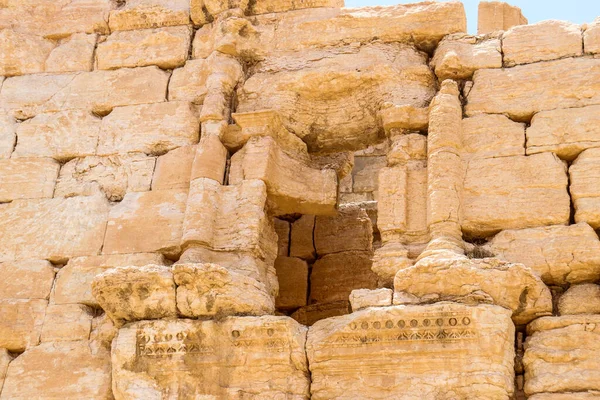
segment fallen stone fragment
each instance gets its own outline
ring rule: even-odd
[[[45,314],[48,301],[43,299],[21,300],[10,299],[8,300],[0,300],[0,348],[4,348],[14,352],[21,352],[39,344]]]
[[[13,159],[0,159],[0,203],[7,202],[19,199],[51,198],[53,195],[60,164],[51,159],[45,158],[17,158]]]
[[[375,289],[371,290],[367,289],[358,289],[351,292],[349,299],[353,313],[365,308],[374,307],[384,307],[392,305],[392,300],[393,292],[391,289],[383,288],[381,289]]]
[[[600,314],[600,286],[595,284],[587,283],[588,284],[583,284],[572,286],[560,297],[558,304],[558,311],[561,316],[567,315],[584,314]]]
[[[189,24],[190,20],[189,0],[128,0],[124,6],[110,12],[109,26],[111,31],[131,30],[135,30],[151,28],[157,28],[176,25],[184,25]]]
[[[2,276],[2,280],[0,280],[0,299],[4,300],[13,299],[48,299],[53,285],[55,274],[54,268],[50,262],[43,260],[26,260],[0,263],[0,276]]]

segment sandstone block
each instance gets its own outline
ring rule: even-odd
[[[596,229],[600,227],[600,214],[597,207],[600,203],[600,191],[598,190],[600,182],[600,149],[590,149],[581,153],[569,169],[570,181],[570,188],[569,188],[575,209],[575,222],[586,222]]]
[[[177,148],[157,158],[152,180],[152,190],[189,189],[192,166],[196,152],[196,145],[189,145]]]
[[[276,299],[276,304],[277,309],[295,309],[307,305],[309,273],[309,268],[307,262],[301,259],[293,257],[280,257],[275,260],[275,267],[279,284],[279,295]]]
[[[387,159],[383,156],[378,156],[376,157],[355,157],[354,162],[354,167],[352,171],[353,179],[353,187],[352,185],[353,192],[376,192],[378,189],[378,182],[377,178],[379,171],[387,165]]]
[[[176,296],[176,289],[172,271],[170,267],[151,265],[141,267],[121,267],[108,270],[95,277],[92,283],[92,292],[98,303],[117,326],[127,322],[174,317],[177,317]]]
[[[349,314],[350,312],[350,305],[347,299],[334,302],[314,304],[303,307],[300,308],[291,315],[291,317],[303,325],[310,326],[316,322],[323,319]]]
[[[93,71],[94,53],[96,48],[97,34],[75,33],[67,38],[60,40],[56,47],[52,51],[46,60],[45,65],[45,72],[68,72]]]
[[[193,23],[200,26],[204,25],[207,21],[207,16],[204,10],[204,0],[190,0],[190,17]]]
[[[20,199],[52,198],[60,165],[60,164],[51,159],[45,158],[21,158],[19,159],[0,159],[0,203]]]
[[[290,239],[290,257],[297,257],[309,261],[313,261],[316,257],[316,251],[313,238],[315,223],[315,216],[309,215],[302,215],[299,219],[292,223]]]
[[[226,125],[225,121],[220,121],[215,123],[208,121],[202,123],[202,136],[198,144],[192,166],[191,173],[191,179],[204,178],[212,179],[222,184],[224,182],[226,169],[228,165],[228,152],[221,142],[218,135],[213,130],[219,131]]]
[[[134,254],[122,254],[95,256],[76,257],[69,260],[66,266],[60,269],[56,277],[56,282],[53,294],[52,301],[55,304],[74,304],[79,303],[98,308],[99,306],[92,293],[92,281],[98,275],[112,268],[128,266],[135,266],[140,267],[151,264],[160,265],[166,265],[167,263],[163,255],[156,253],[136,253]]]
[[[278,13],[307,8],[318,8],[322,7],[331,8],[340,8],[344,7],[344,0],[312,0],[308,1],[298,0],[287,1],[275,0],[267,0],[251,4],[250,11],[253,15],[254,14]]]
[[[96,51],[97,69],[114,69],[128,67],[141,67],[151,65],[156,65],[162,69],[172,69],[182,66],[186,62],[191,42],[192,28],[188,26],[178,26],[130,31],[117,31],[108,36],[107,40],[99,44]]]
[[[561,108],[572,108],[600,104],[600,81],[594,78],[600,74],[600,60],[585,58],[567,58],[565,59],[520,66],[509,69],[488,69],[476,71],[473,78],[474,84],[467,97],[467,104],[465,110],[467,116],[484,113],[495,114],[504,114],[517,121],[528,121],[536,112]]]
[[[489,305],[470,306],[447,303],[423,306],[375,307],[356,312],[346,316],[331,318],[317,322],[309,330],[307,341],[307,352],[312,377],[311,392],[313,399],[353,398],[434,398],[442,393],[465,399],[508,399],[514,390],[514,343],[514,327],[510,319],[510,312],[501,307]],[[381,357],[385,357],[387,361],[381,364]]]
[[[407,190],[408,170],[403,166],[396,166],[389,168],[383,168],[379,171],[378,178],[379,183],[378,202],[378,212],[377,227],[384,237],[388,233],[407,231],[407,204],[409,200]]]
[[[53,285],[55,274],[52,264],[44,260],[28,260],[26,261],[17,261],[0,263],[0,276],[2,276],[2,281],[0,281],[0,299],[4,300],[13,299],[48,299]]]
[[[15,133],[17,125],[13,117],[4,114],[0,116],[0,159],[9,158],[13,151],[16,141],[16,135]],[[0,84],[2,83],[2,79],[0,79]]]
[[[553,317],[540,318],[528,326],[528,334],[523,361],[525,369],[525,393],[529,396],[540,393],[575,392],[584,392],[588,390],[600,390],[600,381],[598,363],[598,353],[600,349],[598,337],[600,333],[600,316],[594,315],[579,315],[575,316]]]
[[[326,303],[341,300],[347,300],[351,292],[356,289],[375,289],[377,286],[377,275],[371,271],[372,260],[370,252],[349,251],[333,254],[329,254],[317,260],[313,266],[310,278],[310,291],[309,304]]]
[[[139,193],[127,193],[122,202],[112,208],[109,215],[106,235],[103,250],[103,254],[116,254],[146,252],[161,252],[168,255],[174,255],[180,252],[180,243],[183,231],[183,225],[186,203],[188,198],[186,190],[171,190],[155,191]]]
[[[525,25],[529,22],[523,15],[520,8],[503,2],[495,1],[480,1],[478,9],[478,34],[484,34],[499,31],[508,30],[514,26]]]
[[[595,284],[587,283],[572,286],[559,298],[558,309],[560,316],[578,314],[600,314],[600,286]]]
[[[590,53],[595,54],[600,53],[600,19],[597,18],[593,23],[587,25],[583,33],[584,43],[584,49],[585,53]]]
[[[0,347],[15,352],[21,352],[39,343],[41,333],[46,309],[48,302],[42,299],[34,299],[30,300],[0,300]]]
[[[440,80],[451,79],[470,79],[476,70],[490,68],[502,68],[502,61],[501,44],[498,38],[491,38],[461,34],[456,34],[445,37],[439,44],[431,61],[431,64],[436,74]]]
[[[102,247],[108,213],[108,202],[104,197],[98,196],[85,197],[24,200],[17,200],[5,205],[0,205],[0,233],[3,243],[0,247],[0,261],[32,259],[47,259],[51,261],[63,261],[68,258],[77,256],[97,254]]]
[[[12,361],[9,366],[1,397],[2,400],[7,399],[24,400],[39,397],[41,393],[47,398],[107,400],[112,398],[111,387],[111,375],[110,352],[103,349],[95,353],[91,351],[87,341],[63,341],[59,342],[44,343],[27,351]]]
[[[140,192],[149,191],[155,164],[155,158],[139,153],[130,153],[122,155],[85,157],[72,160],[65,164],[61,169],[54,194],[55,197],[87,196],[97,194],[103,194],[111,201],[121,201],[127,192]]]
[[[600,398],[600,392],[596,391],[590,391],[588,392],[577,392],[555,393],[548,393],[536,394],[527,398],[530,400],[592,400]]]
[[[429,257],[423,259],[413,266],[398,272],[394,281],[394,304],[419,304],[443,301],[453,301],[468,304],[497,304],[512,311],[515,324],[520,325],[525,324],[538,317],[552,314],[552,297],[550,291],[533,271],[521,264],[514,264],[491,258],[470,260],[463,256],[452,258]]]
[[[214,16],[216,16],[225,11],[232,9],[238,8],[244,12],[247,8],[250,0],[204,0],[204,5],[209,13]]]
[[[554,226],[517,230],[509,230],[500,232],[490,243],[489,250],[498,257],[511,262],[524,264],[539,274],[544,282],[549,285],[563,285],[570,283],[592,282],[600,279],[600,242],[594,230],[587,223],[580,223],[570,226]]]
[[[275,301],[267,292],[267,288],[265,284],[249,277],[229,270],[219,265],[206,263],[204,264],[176,264],[173,268],[173,275],[177,288],[177,307],[181,315],[192,318],[213,317],[219,317],[235,315],[264,315],[273,313],[275,308]]]
[[[426,131],[428,126],[429,110],[427,107],[417,107],[405,105],[393,105],[390,103],[385,103],[382,110],[380,110],[380,114],[385,132],[389,136],[393,136],[396,131],[410,130],[411,131]],[[386,155],[385,150],[382,155]]]
[[[582,34],[580,26],[564,21],[549,20],[530,25],[515,26],[503,34],[502,41],[502,49],[504,56],[504,62],[505,66],[510,66],[557,59],[567,57],[580,56],[583,52],[583,47]]]
[[[116,399],[135,399],[162,398],[166,396],[231,399],[241,396],[269,398],[289,397],[296,399],[308,398],[310,382],[304,348],[306,335],[306,329],[288,317],[265,316],[261,317],[232,317],[217,321],[212,320],[204,321],[183,320],[167,321],[141,321],[121,329],[114,343],[112,358],[114,395]],[[219,380],[219,376],[227,376],[226,382]],[[182,382],[175,386],[171,382]],[[190,363],[190,355],[194,361]]]
[[[110,12],[109,26],[111,31],[134,30],[189,24],[190,20],[189,4],[189,0],[128,0],[124,6]]]
[[[502,115],[486,115],[482,114],[469,118],[462,119],[462,143],[466,152],[471,156],[484,158],[525,155],[525,125],[521,123],[511,121],[510,119]],[[529,140],[527,144],[529,147]]]
[[[45,62],[55,45],[52,41],[36,35],[16,32],[11,29],[2,29],[0,32],[0,76],[11,76],[29,74],[44,72],[45,68]]]
[[[408,247],[403,244],[394,242],[388,242],[381,247],[376,249],[373,256],[373,263],[371,268],[373,272],[377,274],[381,283],[387,287],[391,287],[393,284],[394,278],[397,272],[402,269],[407,268],[413,264],[412,260],[409,257]]]
[[[22,122],[17,129],[18,142],[12,157],[50,157],[62,161],[67,161],[73,158],[95,155],[102,120],[86,110],[69,110],[52,113],[37,114],[33,119]]]
[[[352,310],[354,312],[370,307],[384,307],[392,305],[392,299],[393,293],[392,289],[382,288],[373,290],[365,289],[358,289],[352,291],[349,298]]]
[[[90,335],[93,315],[91,309],[82,305],[71,304],[67,305],[49,305],[46,311],[41,337],[41,342],[75,341],[80,340],[87,341]]]
[[[570,199],[566,189],[567,185],[566,165],[553,154],[545,153],[526,157],[519,156],[485,159],[472,159],[468,165],[464,183],[462,228],[464,233],[475,236],[487,236],[504,229],[517,229],[549,225],[568,224],[570,211]],[[505,201],[506,194],[510,194],[510,202]]]
[[[344,207],[340,207],[338,215],[330,217],[322,216],[315,217],[314,240],[317,253],[321,256],[332,253],[355,250],[358,251],[372,251],[373,232],[372,223],[365,210],[357,206],[348,205]]]
[[[290,222],[276,218],[275,217],[274,222],[275,230],[277,234],[278,238],[278,257],[282,256],[286,258],[289,254],[290,240],[290,233],[291,229]]]
[[[0,393],[1,393],[4,382],[8,368],[9,364],[12,360],[12,358],[6,349],[0,349]]]

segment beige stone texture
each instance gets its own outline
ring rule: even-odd
[[[591,391],[587,392],[577,392],[555,393],[548,393],[536,394],[527,398],[530,400],[591,400],[600,398],[600,391]]]
[[[290,222],[276,218],[275,217],[274,222],[275,230],[277,234],[278,238],[278,257],[286,257],[289,255],[290,245],[291,226]]]
[[[530,25],[523,25],[514,27],[504,33],[502,37],[502,49],[504,57],[504,66],[510,66],[551,60],[568,57],[579,56],[583,54],[583,42],[581,28],[580,26],[568,22],[552,20],[549,20]]]
[[[109,26],[111,31],[132,30],[136,30],[150,28],[157,28],[178,25],[185,25],[190,23],[190,4],[189,0],[128,0],[125,5],[110,12]]]
[[[158,191],[131,193],[127,193],[121,202],[112,208],[109,215],[106,234],[104,241],[103,254],[139,253],[144,252],[160,252],[170,256],[180,254],[180,244],[183,231],[184,216],[188,195],[186,190],[175,189]]]
[[[426,132],[428,124],[429,107],[416,107],[408,105],[394,105],[390,103],[384,103],[383,108],[380,113],[384,129],[389,136],[393,136],[392,133],[395,129],[400,130],[421,131]]]
[[[309,267],[306,261],[299,258],[280,256],[275,261],[275,267],[279,284],[279,295],[276,299],[275,304],[278,310],[286,310],[295,309],[307,305],[309,274]]]
[[[11,300],[0,300],[0,348],[4,348],[14,352],[21,352],[31,347],[38,345],[40,338],[45,314],[48,302],[43,299],[34,299],[30,300],[16,299]]]
[[[525,155],[525,125],[522,123],[515,122],[502,115],[490,115],[482,114],[473,117],[462,119],[462,144],[468,156],[484,158],[514,156]],[[527,143],[529,147],[529,136]]]
[[[378,212],[377,227],[384,238],[388,233],[405,232],[407,228],[407,212],[409,200],[407,190],[408,170],[403,166],[394,166],[396,167],[383,168],[379,171],[378,178],[379,187],[378,198]]]
[[[591,149],[583,151],[569,168],[570,184],[569,189],[575,210],[575,222],[586,222],[596,229],[600,228],[600,213],[598,207],[600,203],[600,192],[599,188],[600,180],[600,149]]]
[[[316,257],[316,252],[314,240],[315,216],[309,215],[303,215],[297,220],[293,222],[291,226],[290,245],[290,257],[297,257],[309,261],[313,261]]]
[[[43,113],[19,124],[16,131],[18,142],[12,157],[50,157],[62,161],[67,161],[73,158],[95,155],[101,126],[102,120],[87,110],[69,110],[52,113]]]
[[[385,156],[376,156],[374,157],[355,157],[354,162],[354,167],[352,171],[353,181],[352,192],[376,192],[378,189],[378,174],[381,169],[387,165],[387,160]]]
[[[64,341],[45,343],[28,350],[10,363],[0,399],[5,400],[25,400],[35,398],[62,399],[73,399],[108,400],[113,398],[111,392],[111,375],[110,352],[102,349],[97,352],[91,352],[87,341]]]
[[[373,256],[372,271],[378,276],[380,284],[381,284],[387,287],[392,287],[395,276],[399,270],[407,268],[411,266],[413,262],[409,257],[409,252],[407,248],[404,244],[395,242],[389,242],[376,249]]]
[[[323,319],[345,315],[351,312],[348,300],[341,300],[335,302],[314,304],[303,307],[300,308],[291,315],[291,317],[303,325],[310,326],[316,322]]]
[[[171,267],[152,265],[147,265],[142,267],[120,267],[108,270],[96,276],[92,282],[92,292],[98,303],[116,325],[134,321],[177,317],[176,294],[176,288]]]
[[[595,284],[587,283],[588,284],[583,284],[571,286],[560,298],[558,304],[558,311],[561,316],[567,315],[584,314],[600,314],[600,286]]]
[[[221,131],[227,124],[223,121],[214,122],[210,121],[202,122],[202,136],[198,144],[192,166],[191,173],[191,181],[200,178],[207,178],[212,179],[222,184],[225,180],[226,171],[228,166],[228,152],[221,142],[215,131]]]
[[[551,225],[568,224],[570,212],[570,200],[567,187],[566,165],[552,153],[545,153],[526,157],[522,156],[482,159],[472,159],[468,164],[464,183],[463,212],[462,229],[467,235],[478,236],[488,236],[505,229],[517,229]],[[510,195],[510,201],[506,202],[506,195]]]
[[[74,304],[66,305],[49,305],[46,311],[41,337],[41,342],[52,342],[67,341],[88,340],[90,335],[93,315],[92,310],[85,306]]]
[[[552,314],[552,297],[550,291],[544,284],[538,275],[522,264],[515,264],[491,258],[481,259],[470,259],[463,257],[426,257],[413,266],[398,272],[394,282],[394,304],[424,304],[442,301],[451,301],[468,304],[496,304],[512,311],[513,322],[518,325],[525,324],[538,317]]]
[[[169,27],[128,31],[115,31],[103,42],[98,45],[96,52],[97,69],[114,69],[128,67],[141,67],[151,65],[155,65],[163,69],[172,69],[182,66],[186,62],[191,43],[192,30],[190,26]]]
[[[48,299],[52,288],[55,276],[54,267],[48,261],[42,260],[24,260],[18,261],[0,263],[0,276],[2,276],[0,283],[0,299],[4,300],[13,299]]]
[[[156,163],[152,178],[152,190],[184,189],[189,188],[192,166],[196,152],[196,145],[189,145],[176,148],[161,156],[156,159]]]
[[[478,9],[478,34],[484,34],[499,31],[503,31],[508,30],[514,26],[525,25],[529,22],[523,15],[520,8],[504,2],[496,1],[480,1]]]
[[[114,342],[112,356],[113,378],[113,392],[116,399],[135,399],[164,398],[168,396],[179,398],[232,399],[241,397],[256,398],[276,398],[305,399],[309,397],[309,378],[305,350],[306,329],[288,317],[265,316],[261,317],[232,317],[217,321],[212,320],[204,321],[183,320],[167,321],[141,321],[121,329]],[[218,378],[227,376],[225,380]]]
[[[63,73],[68,72],[93,71],[94,53],[96,48],[97,34],[76,33],[66,38],[60,40],[57,45],[52,51],[46,60],[45,65],[45,72],[58,72]]]
[[[525,369],[525,393],[530,396],[540,393],[584,392],[590,390],[600,390],[600,370],[597,365],[600,342],[598,338],[600,327],[600,315],[576,315],[575,316],[553,317],[540,318],[528,326],[527,330],[528,334],[523,361]]]
[[[585,53],[589,53],[596,54],[600,53],[600,18],[596,18],[593,23],[588,24],[584,29],[583,35],[584,45],[584,49]]]
[[[63,261],[71,257],[97,254],[102,247],[109,207],[107,200],[102,196],[22,200],[16,200],[9,204],[0,205],[0,234],[2,238],[2,246],[0,246],[0,261],[35,259],[47,259],[51,261]]]
[[[294,0],[290,1],[274,0],[265,0],[263,1],[253,3],[250,8],[250,13],[255,14],[278,13],[301,9],[322,7],[327,8],[340,8],[344,7],[344,0]]]
[[[451,79],[470,79],[476,70],[490,68],[502,68],[502,54],[501,43],[499,39],[495,37],[477,36],[462,34],[455,34],[445,37],[439,44],[431,61],[431,64],[437,76],[440,80]]]
[[[230,184],[236,184],[246,180],[260,179],[265,182],[269,201],[273,203],[273,211],[275,215],[293,214],[330,215],[335,213],[337,197],[337,180],[335,171],[331,169],[319,169],[313,168],[301,157],[288,153],[271,137],[252,137],[242,149],[232,156],[229,180]]]
[[[16,32],[11,29],[2,29],[0,32],[0,76],[11,76],[45,72],[45,62],[55,45],[52,41],[36,35]]]
[[[358,289],[351,292],[349,299],[353,313],[365,308],[374,307],[386,307],[392,305],[393,290],[386,288],[379,289],[375,289],[371,290],[367,289]]]
[[[222,13],[228,10],[233,9],[239,9],[242,11],[246,10],[250,2],[249,0],[204,0],[204,5],[209,13],[214,16],[217,16]]]
[[[16,135],[15,133],[17,126],[13,117],[12,117],[3,113],[0,117],[0,159],[10,158],[16,143]],[[1,89],[2,80],[0,77],[0,87]]]
[[[60,166],[60,164],[54,160],[47,158],[18,158],[14,159],[0,159],[0,203],[20,199],[52,198]]]
[[[474,85],[468,94],[465,110],[467,116],[484,113],[497,114],[504,114],[514,120],[526,122],[537,112],[562,108],[572,108],[600,104],[600,79],[595,79],[600,72],[600,60],[589,58],[567,58],[565,59],[520,66],[509,69],[488,69],[476,71],[473,78]]]
[[[62,267],[58,272],[52,298],[52,303],[57,304],[84,304],[96,308],[100,307],[92,293],[92,281],[98,275],[112,268],[127,266],[135,266],[142,267],[149,264],[162,265],[168,264],[163,255],[156,253],[136,253],[134,254],[120,254],[110,255],[77,257],[70,259],[66,266]]]
[[[515,329],[510,319],[510,312],[501,307],[489,305],[470,306],[450,303],[422,306],[405,306],[369,308],[346,316],[332,318],[315,323],[309,330],[307,341],[307,350],[312,380],[311,389],[312,399],[348,399],[352,398],[371,399],[392,398],[396,399],[435,398],[482,399],[508,399],[514,391],[513,342]]]
[[[108,116],[103,119],[98,145],[98,154],[103,155],[131,152],[143,152],[149,154],[160,155],[178,147],[198,143],[200,128],[197,115],[192,105],[187,102],[165,102],[153,104],[119,107],[115,108]]]
[[[595,281],[600,279],[600,242],[594,230],[587,223],[579,223],[571,226],[552,226],[519,230],[508,230],[500,232],[489,244],[489,250],[499,258],[515,263],[522,263],[539,274],[544,282],[549,285],[561,285]]]
[[[74,109],[83,109],[95,112],[100,115],[107,115],[114,107],[121,106],[161,102],[165,101],[165,95],[170,74],[154,66],[130,69],[121,69],[113,71],[98,71],[63,74],[38,74],[13,77],[8,79],[3,83],[0,95],[0,108],[4,108],[19,118],[26,119],[41,113],[62,111]]]
[[[326,216],[317,216],[315,221],[314,236],[315,247],[318,255],[321,256],[332,253],[355,250],[358,251],[372,251],[373,232],[372,223],[367,213],[364,209],[354,205],[348,205],[339,208],[338,215],[330,217]]]
[[[6,349],[0,349],[0,395],[2,390],[2,389],[8,368],[9,364],[12,360],[13,359],[9,353]]]
[[[273,297],[268,294],[267,286],[263,283],[249,277],[233,271],[216,264],[189,264],[175,264],[173,268],[173,275],[177,289],[177,307],[180,314],[185,317],[194,318],[220,318],[224,316],[239,315],[252,315],[259,316],[273,313],[275,309],[275,302]]]
[[[118,334],[118,329],[106,314],[102,314],[101,316],[93,318],[92,323],[92,329],[90,333],[90,347],[93,351],[97,351],[102,348],[110,351],[113,339]]]
[[[344,252],[326,255],[315,262],[312,269],[310,277],[310,289],[309,304],[334,302],[340,300],[347,300],[352,290],[359,289],[375,289],[377,286],[377,275],[371,271],[372,259],[372,254],[369,252],[347,251]]]
[[[207,23],[207,16],[204,10],[204,0],[190,0],[190,17],[192,21],[195,25],[201,26]]]

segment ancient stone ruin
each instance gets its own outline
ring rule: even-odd
[[[478,36],[466,34],[465,10],[460,2],[425,2],[384,7],[345,8],[342,0],[0,0],[0,400],[400,399],[452,400],[507,399],[556,400],[600,399],[600,113],[600,20],[583,26],[552,20],[529,25],[518,8],[499,2],[480,3]]]

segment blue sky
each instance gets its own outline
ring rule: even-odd
[[[509,0],[507,3],[520,7],[529,23],[533,23],[549,19],[555,19],[571,21],[580,24],[586,22],[592,22],[596,17],[600,16],[600,0],[572,0],[568,1],[554,0]],[[346,7],[356,7],[378,5],[388,5],[412,3],[418,2],[415,0],[408,1],[402,0],[345,0]],[[467,14],[468,24],[468,29],[469,33],[476,33],[477,29],[477,9],[479,0],[463,0]]]

